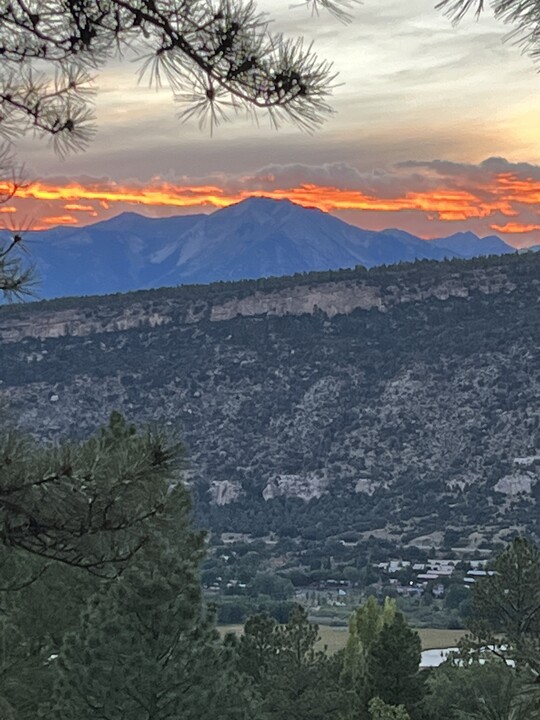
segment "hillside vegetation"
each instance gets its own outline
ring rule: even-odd
[[[474,532],[477,542],[503,539],[516,528],[536,533],[540,492],[540,253],[462,261],[422,262],[385,268],[348,270],[205,286],[189,286],[111,296],[67,299],[1,308],[0,316],[2,401],[22,428],[41,438],[84,436],[105,422],[113,408],[138,422],[156,422],[180,433],[189,448],[189,480],[195,495],[199,522],[215,531],[302,538],[317,543],[340,538],[353,542],[373,534],[387,540],[420,545],[468,545]]]

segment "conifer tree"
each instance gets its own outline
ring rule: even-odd
[[[22,242],[22,235],[15,232],[7,242],[0,240],[0,298],[9,301],[31,294],[34,281],[34,272],[32,266],[25,262],[17,252]],[[0,204],[7,201],[17,191],[17,183],[13,182],[4,193],[0,192]],[[0,179],[4,170],[0,151]]]
[[[16,720],[35,720],[44,697],[48,696],[53,682],[54,660],[66,634],[79,629],[81,612],[85,607],[89,597],[100,592],[108,580],[83,568],[46,560],[16,548],[0,546],[0,693],[11,706],[16,709]]]
[[[92,596],[83,614],[80,627],[66,636],[55,661],[55,681],[51,699],[41,709],[41,717],[62,720],[152,720],[218,718],[225,720],[241,720],[250,717],[250,707],[237,675],[232,670],[230,657],[215,628],[213,614],[204,607],[198,573],[198,566],[204,551],[203,535],[191,530],[189,523],[189,501],[183,488],[177,487],[168,499],[168,505],[176,506],[164,525],[151,539],[121,576],[111,581],[105,591]]]
[[[517,537],[496,559],[493,566],[493,573],[474,585],[472,611],[468,624],[473,636],[464,645],[464,651],[475,650],[479,652],[488,647],[503,660],[509,655],[520,667],[531,669],[535,676],[540,677],[540,550],[535,544],[524,538]]]
[[[330,111],[327,100],[331,92],[335,75],[329,62],[321,61],[301,38],[287,40],[272,30],[268,18],[249,0],[220,0],[210,3],[199,0],[69,0],[26,0],[0,3],[0,44],[2,59],[0,70],[0,162],[6,165],[12,140],[29,132],[49,138],[61,152],[85,147],[94,135],[92,103],[94,73],[112,59],[121,59],[127,47],[140,61],[140,73],[154,85],[166,83],[183,110],[181,116],[215,123],[239,112],[266,111],[275,122],[283,115],[303,127],[317,126]],[[351,0],[308,0],[314,9],[327,8],[342,20],[350,19]]]
[[[225,675],[216,666],[224,661],[223,650],[215,634],[212,617],[203,610],[197,568],[203,552],[203,538],[189,529],[189,503],[186,491],[179,484],[178,475],[181,465],[181,450],[151,433],[138,433],[115,412],[108,426],[84,444],[43,450],[13,435],[5,436],[0,461],[0,518],[3,523],[0,546],[0,696],[6,708],[12,708],[16,720],[34,720],[39,713],[50,718],[51,706],[43,707],[44,698],[49,697],[54,678],[63,698],[83,697],[74,690],[95,672],[104,688],[103,666],[87,664],[82,655],[91,649],[79,643],[87,641],[98,648],[101,641],[108,645],[107,627],[135,651],[134,638],[139,633],[138,653],[147,642],[141,632],[146,629],[144,613],[137,615],[136,608],[154,609],[154,616],[175,629],[175,642],[168,646],[163,632],[163,661],[170,670],[159,673],[165,679],[174,671],[170,659],[182,643],[183,659],[188,664],[194,689],[205,685],[194,678],[196,673],[213,672],[216,681]],[[205,701],[209,708],[219,693],[218,685]],[[190,695],[185,689],[178,694],[187,702]],[[70,717],[84,717],[81,707]],[[133,658],[143,671],[141,659]],[[120,644],[117,651],[123,656],[124,650]],[[81,624],[81,611],[86,607]]]
[[[460,652],[454,660],[447,661],[430,676],[427,684],[430,692],[425,701],[426,708],[442,719],[457,720],[472,718],[479,720],[537,720],[540,710],[540,552],[532,542],[518,537],[494,560],[492,572],[475,583],[473,590],[472,614],[468,619],[468,626],[471,633],[460,642]]]
[[[420,675],[421,645],[418,633],[408,626],[402,613],[397,612],[391,622],[385,623],[383,627],[371,649],[369,662],[371,681],[371,690],[374,696],[378,697],[386,703],[396,706],[401,705],[405,706],[409,712],[420,702],[423,692],[423,683]]]
[[[18,550],[0,546],[0,694],[11,707],[16,709],[16,720],[35,720],[40,705],[45,697],[49,694],[53,679],[54,659],[66,633],[78,627],[80,615],[88,597],[99,589],[101,580],[85,571],[60,564],[46,565],[38,558]]]
[[[108,426],[87,441],[44,448],[14,431],[0,432],[0,545],[21,550],[44,560],[84,568],[94,573],[114,576],[146,542],[150,525],[158,521],[164,507],[170,483],[177,481],[182,461],[182,447],[154,432],[138,432],[117,413],[112,413]]]
[[[283,626],[267,616],[255,616],[247,621],[244,634],[236,644],[237,668],[251,680],[254,691],[259,698],[259,710],[261,717],[267,720],[324,720],[331,717],[340,717],[340,713],[346,706],[346,698],[339,687],[339,667],[337,662],[315,647],[319,638],[318,627],[309,622],[306,611],[298,606],[291,612],[288,622]]]
[[[424,700],[425,711],[424,716],[441,720],[538,720],[540,708],[538,685],[532,685],[514,668],[505,664],[494,658],[490,658],[483,664],[475,661],[467,665],[461,661],[449,660],[428,675],[426,686],[429,691]]]
[[[495,17],[511,27],[510,36],[528,53],[536,60],[540,54],[540,20],[538,0],[439,0],[437,7],[442,9],[456,22],[460,21],[470,12],[475,13],[478,18],[489,7]]]

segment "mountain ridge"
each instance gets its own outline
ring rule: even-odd
[[[320,544],[343,533],[382,533],[390,540],[439,546],[447,531],[496,543],[518,530],[536,533],[540,490],[540,429],[536,399],[540,393],[540,318],[537,307],[540,288],[540,253],[465,260],[429,261],[379,268],[314,273],[303,276],[173,288],[102,297],[63,299],[0,309],[3,356],[0,383],[6,412],[17,418],[22,429],[42,439],[87,435],[105,422],[114,408],[136,423],[156,423],[181,434],[189,449],[189,481],[202,525],[216,533],[230,531],[262,536],[271,532]]]
[[[477,255],[510,253],[516,250],[495,237],[481,239],[471,232],[428,241],[400,230],[371,231],[356,227],[318,209],[305,208],[290,201],[255,197],[208,214],[179,215],[167,218],[151,218],[131,212],[79,228],[64,227],[28,234],[33,259],[42,282],[38,292],[44,298],[124,292],[166,285],[193,284],[291,275],[296,273],[355,267],[359,265],[370,267],[424,259],[469,258]]]
[[[261,279],[142,290],[121,294],[58,298],[34,303],[4,306],[0,315],[0,342],[19,342],[30,337],[43,339],[67,336],[81,337],[95,333],[105,333],[141,327],[155,327],[181,321],[190,324],[202,321],[218,322],[239,317],[301,315],[322,313],[331,318],[340,314],[346,315],[358,310],[377,310],[386,312],[396,305],[420,302],[433,298],[441,301],[453,297],[466,298],[479,291],[487,296],[501,291],[512,292],[516,285],[500,272],[481,273],[465,271],[468,261],[454,259],[441,265],[435,260],[366,269],[359,267],[349,270],[327,271]],[[393,282],[383,289],[379,285],[380,277],[405,276],[416,271],[424,277],[421,285],[404,290]],[[437,271],[444,267],[454,268],[461,276],[459,281]],[[167,303],[154,302],[153,298],[160,298],[168,296]]]

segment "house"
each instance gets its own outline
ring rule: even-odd
[[[468,584],[473,584],[479,579],[480,579],[497,574],[495,573],[497,572],[490,570],[473,569],[468,571],[463,581]]]
[[[417,575],[417,580],[430,581],[435,580],[439,578],[439,575],[435,572],[428,572],[426,573],[422,573]]]

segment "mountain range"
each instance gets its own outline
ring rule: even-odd
[[[82,295],[105,294],[158,287],[290,275],[307,272],[363,266],[367,268],[420,259],[440,260],[512,253],[516,250],[495,236],[480,238],[470,231],[428,241],[398,229],[390,229],[379,232],[361,229],[320,210],[301,207],[287,200],[274,200],[257,196],[207,215],[198,214],[156,219],[133,213],[125,213],[111,219],[82,227],[59,227],[44,231],[28,233],[29,249],[39,280],[38,295],[42,298]]]

